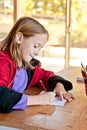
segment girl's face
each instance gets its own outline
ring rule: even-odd
[[[24,62],[28,62],[33,58],[38,55],[40,50],[44,45],[47,41],[48,36],[46,35],[48,34],[35,34],[35,35],[28,38],[27,38],[23,36],[23,38],[20,44],[20,46],[22,57]]]

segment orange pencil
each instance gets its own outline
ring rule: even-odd
[[[47,92],[48,91],[45,86],[42,80],[38,81],[40,82],[40,84],[45,91]]]

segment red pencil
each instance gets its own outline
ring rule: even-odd
[[[48,91],[45,86],[42,80],[39,81],[42,88],[47,92]]]

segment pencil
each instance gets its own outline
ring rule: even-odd
[[[82,68],[86,73],[86,68],[84,66],[82,62],[81,63]]]
[[[82,68],[84,68],[82,61],[81,64]]]
[[[42,88],[47,92],[48,91],[45,86],[42,80],[39,81]]]

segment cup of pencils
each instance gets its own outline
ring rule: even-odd
[[[85,85],[85,90],[87,96],[87,66],[86,64],[86,68],[82,63],[81,61],[81,68],[82,66],[81,71],[82,75]]]

